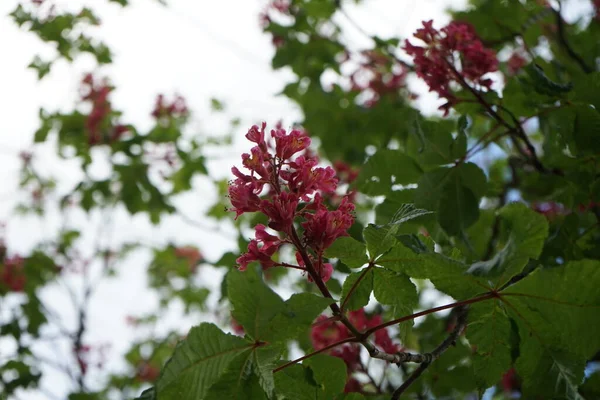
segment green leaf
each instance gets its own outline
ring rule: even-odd
[[[492,259],[475,263],[470,267],[468,272],[477,276],[484,276],[490,278],[498,278],[496,287],[500,287],[516,274],[521,272],[530,259],[537,259],[541,253],[548,234],[548,223],[545,217],[521,203],[513,203],[503,207],[499,212],[498,216],[504,224],[506,230],[509,234],[504,246]]]
[[[207,400],[234,399],[244,400],[249,398],[254,399],[267,399],[273,397],[275,385],[272,371],[276,366],[276,361],[278,361],[281,354],[281,349],[277,348],[272,348],[256,347],[249,353],[241,354],[231,362],[226,370],[215,384],[211,386],[205,398]]]
[[[582,381],[585,364],[585,360],[577,360],[567,353],[560,349],[550,349],[542,344],[538,338],[531,334],[528,328],[523,323],[519,324],[521,341],[519,350],[520,354],[515,366],[517,372],[522,379],[522,391],[525,398],[557,398],[557,396],[571,400],[585,400],[579,394],[577,388]]]
[[[479,214],[479,198],[485,194],[486,188],[486,178],[480,168],[470,162],[450,168],[438,168],[424,174],[419,181],[415,194],[415,206],[429,210],[436,211],[438,221],[443,229],[451,235],[457,235],[477,221]]]
[[[600,72],[595,72],[593,73],[579,76],[575,78],[574,87],[573,100],[584,102],[594,106],[596,110],[600,110]]]
[[[347,236],[338,238],[325,252],[324,255],[329,258],[335,258],[339,259],[350,268],[359,268],[368,262],[365,244],[358,241],[351,237]]]
[[[354,272],[349,275],[344,282],[342,290],[342,304],[346,303],[344,308],[350,311],[360,309],[368,304],[373,287],[373,273],[371,269],[367,271],[363,270],[358,272]],[[350,297],[347,297],[353,285],[355,287],[352,293],[350,293]],[[363,274],[365,274],[357,285],[356,283]]]
[[[206,400],[213,400],[230,399],[234,400],[257,399],[269,399],[259,386],[257,377],[252,374],[252,353],[240,355],[230,363],[226,371],[220,377],[210,388],[203,399]]]
[[[319,398],[326,399],[330,399],[335,398],[336,395],[343,393],[347,378],[347,370],[346,365],[341,358],[331,356],[323,354],[318,354],[304,361],[303,364],[312,369],[314,379],[319,386],[323,393]]]
[[[291,296],[285,303],[282,311],[274,316],[267,328],[267,337],[272,338],[271,340],[277,342],[295,338],[308,330],[316,318],[328,306],[334,301],[311,293],[299,293]]]
[[[402,244],[398,243],[386,254],[377,260],[376,264],[393,271],[404,273],[412,278],[423,279],[429,279],[435,286],[439,290],[459,300],[466,299],[488,291],[490,287],[477,277],[470,275],[466,273],[467,269],[463,263],[438,253],[430,252],[423,252],[418,254],[406,247]]]
[[[410,315],[418,304],[418,295],[416,287],[407,275],[382,268],[375,268],[373,271],[374,276],[373,283],[373,290],[375,298],[379,303],[390,306],[390,311],[394,318]],[[413,319],[399,325],[401,336],[403,340],[407,337],[414,323]]]
[[[512,364],[510,341],[511,331],[511,325],[507,315],[498,302],[490,300],[489,301],[473,304],[469,310],[468,324],[466,332],[469,343],[476,347],[476,353],[473,358],[473,363],[475,375],[478,381],[478,386],[483,389],[490,387],[497,383]]]
[[[454,183],[445,185],[440,195],[438,211],[438,221],[440,225],[448,234],[457,236],[467,228],[476,222],[479,216],[479,202],[471,190],[462,185],[458,179]]]
[[[545,95],[559,97],[572,90],[574,84],[570,83],[562,84],[551,80],[544,72],[542,68],[536,64],[532,63],[523,68],[530,78],[530,82],[535,90],[539,93]]]
[[[393,235],[390,231],[390,228],[383,226],[377,226],[373,224],[369,224],[363,231],[363,236],[366,242],[370,260],[373,261],[390,249],[396,242]]]
[[[139,396],[134,399],[135,400],[155,400],[157,399],[156,394],[156,390],[154,387],[150,387],[142,392]]]
[[[523,320],[524,328],[548,349],[561,349],[585,361],[600,349],[600,325],[597,321],[600,313],[600,261],[582,260],[551,268],[538,269],[525,278],[503,291],[503,298],[514,319]]]
[[[232,270],[228,273],[227,280],[227,289],[228,297],[233,307],[232,314],[235,319],[244,327],[246,333],[254,339],[268,340],[274,333],[268,329],[271,321],[275,316],[285,310],[285,305],[283,300],[271,289],[266,285],[255,270],[249,269],[245,271]]]
[[[362,168],[359,176],[357,180],[357,188],[363,193],[370,195],[380,195],[392,192],[392,186],[396,184],[405,185],[417,182],[422,173],[421,169],[412,158],[400,151],[383,149],[379,151],[368,160]]]
[[[375,268],[373,272],[374,276],[373,281],[373,289],[375,298],[382,304],[388,305],[392,306],[392,315],[398,317],[411,314],[418,303],[418,296],[416,287],[407,275],[382,268]]]
[[[207,322],[191,329],[185,340],[179,343],[172,356],[163,369],[155,387],[157,398],[175,398],[183,400],[203,398],[209,388],[225,371],[231,361],[242,354],[249,354],[254,344],[236,336],[224,333],[214,325]]]
[[[588,106],[578,106],[576,109],[576,115],[574,125],[573,138],[578,150],[578,154],[596,154],[600,153],[600,125],[600,113],[599,111]]]
[[[589,399],[596,398],[600,398],[600,371],[597,371],[587,378],[582,386],[581,385],[580,391],[584,397]]]
[[[399,225],[417,218],[427,215],[432,214],[432,212],[424,209],[417,208],[411,203],[405,203],[400,206],[391,219],[388,225]]]
[[[309,368],[299,364],[295,364],[278,371],[275,375],[275,382],[276,392],[287,400],[317,400],[324,398],[319,396],[322,392],[313,378],[312,370]]]

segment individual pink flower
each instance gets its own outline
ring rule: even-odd
[[[260,211],[264,213],[269,219],[268,226],[274,230],[287,233],[290,229],[296,213],[296,209],[298,205],[298,201],[297,197],[290,193],[286,192],[283,192],[277,195],[274,195],[271,201],[267,200],[262,200],[260,203]]]
[[[276,155],[280,160],[290,159],[295,154],[305,149],[310,145],[311,141],[304,131],[294,129],[288,135],[284,129],[275,129],[271,131],[271,135],[275,140],[275,145]]]
[[[250,263],[256,261],[261,264],[262,268],[266,269],[274,266],[277,264],[272,259],[273,254],[278,250],[279,246],[271,246],[263,244],[262,247],[259,247],[259,242],[253,239],[249,242],[248,247],[248,251],[240,256],[236,261],[238,265],[240,270],[244,271]]]
[[[302,223],[304,230],[304,239],[306,244],[318,253],[329,247],[338,237],[347,236],[347,231],[354,222],[354,217],[353,213],[355,206],[349,202],[346,196],[336,211],[329,211],[322,202],[321,196],[316,194],[314,206],[317,210],[313,213],[307,213],[304,215],[306,222]]]
[[[256,192],[256,186],[250,182],[245,182],[238,178],[228,188],[229,197],[233,207],[231,210],[236,212],[236,218],[246,212],[254,212],[259,210],[260,199]]]

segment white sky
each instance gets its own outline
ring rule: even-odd
[[[271,71],[270,62],[273,51],[270,38],[262,33],[258,25],[258,14],[267,2],[260,0],[251,0],[228,2],[171,0],[167,9],[150,0],[132,0],[132,6],[122,9],[105,1],[57,0],[58,6],[79,9],[82,4],[92,5],[104,22],[97,30],[98,37],[104,39],[115,54],[114,64],[101,70],[108,75],[117,88],[112,98],[115,106],[125,111],[123,120],[143,128],[151,126],[149,116],[156,94],[177,92],[185,96],[194,115],[194,127],[201,132],[224,132],[227,119],[209,113],[208,106],[211,96],[224,100],[231,116],[241,117],[243,122],[237,133],[241,139],[249,125],[264,120],[272,124],[281,118],[287,126],[299,118],[299,112],[286,98],[274,96],[292,76],[289,71]],[[5,16],[16,7],[16,0],[1,0],[0,5],[0,53],[2,57],[0,80],[0,156],[2,184],[0,191],[0,221],[8,221],[7,238],[9,251],[26,254],[36,242],[55,230],[61,222],[53,212],[44,222],[32,217],[22,218],[14,215],[12,209],[19,198],[14,191],[17,186],[18,152],[29,147],[38,124],[38,107],[72,109],[81,77],[92,65],[88,58],[73,65],[58,63],[49,77],[38,83],[34,71],[26,69],[35,54],[53,54],[34,35],[21,31]],[[138,315],[157,304],[157,298],[145,288],[145,273],[148,257],[138,253],[119,268],[119,277],[101,282],[91,303],[85,343],[93,345],[111,342],[107,370],[123,369],[120,355],[139,334],[124,323],[126,315]],[[448,20],[441,12],[451,3],[463,5],[465,0],[372,0],[359,7],[349,4],[346,11],[367,31],[385,37],[396,35],[407,37],[426,19],[434,19],[440,26]],[[111,232],[105,234],[104,242],[114,244],[134,239],[156,244],[170,242],[199,245],[208,260],[215,260],[234,245],[210,230],[203,230],[187,225],[177,218],[168,218],[159,229],[153,229],[144,218],[119,215]],[[75,328],[75,313],[63,285],[80,288],[81,276],[73,275],[43,292],[43,298],[63,317],[67,328]],[[198,179],[194,192],[181,200],[180,204],[189,217],[201,221],[203,210],[214,200],[214,192],[206,181]],[[57,161],[49,147],[36,151],[37,161],[45,173],[58,176],[67,183],[77,179],[76,168]],[[50,393],[61,399],[69,387],[69,381],[49,368],[42,386],[46,392],[21,394],[20,399],[48,399]],[[159,333],[176,327],[183,332],[200,321],[182,321],[176,306],[160,324]],[[228,151],[224,161],[211,164],[211,171],[221,177],[227,176],[231,164],[238,163],[237,151]],[[90,220],[76,213],[72,220],[89,228],[93,234],[82,243],[88,252],[101,217],[97,214]],[[348,40],[358,47],[370,45],[366,39],[340,17],[339,22],[345,26]],[[198,278],[206,285],[215,285],[214,270],[204,270]],[[430,112],[437,107],[434,96],[423,96],[420,104]],[[93,378],[87,382],[92,389],[106,375],[92,369]],[[48,357],[59,361],[70,352],[63,347],[61,356],[48,352]],[[0,343],[0,356],[11,347],[10,343]],[[235,148],[244,149],[247,145],[239,140]],[[202,221],[206,226],[215,226],[209,221]]]

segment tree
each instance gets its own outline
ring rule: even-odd
[[[349,4],[331,0],[276,0],[269,4],[259,20],[276,47],[272,68],[290,68],[296,78],[281,91],[302,109],[304,119],[288,130],[279,122],[257,124],[246,130],[247,149],[227,182],[213,182],[223,197],[206,214],[221,223],[234,220],[239,251],[228,252],[215,262],[206,261],[197,245],[154,248],[148,271],[149,283],[160,295],[162,311],[177,299],[190,314],[194,307],[205,308],[212,291],[192,279],[199,269],[209,265],[224,269],[213,323],[201,321],[182,338],[175,332],[134,343],[126,358],[133,373],[112,376],[101,389],[87,387],[92,349],[84,342],[86,307],[97,280],[117,272],[116,264],[140,243],[125,244],[117,250],[98,245],[89,258],[78,253],[83,230],[69,225],[66,214],[75,207],[90,215],[109,215],[124,207],[130,214],[144,214],[156,225],[169,214],[180,214],[175,197],[193,189],[192,178],[199,174],[209,179],[207,148],[228,146],[230,138],[190,138],[183,133],[190,114],[183,98],[159,96],[152,113],[156,126],[144,132],[122,121],[121,113],[111,105],[111,83],[92,74],[83,77],[80,102],[71,113],[41,111],[36,143],[55,137],[59,156],[80,164],[82,179],[59,197],[65,224],[54,238],[23,257],[2,246],[0,293],[9,310],[0,322],[0,334],[17,342],[15,354],[0,364],[3,389],[8,396],[23,388],[35,387],[42,377],[36,363],[42,361],[31,343],[44,340],[43,326],[61,326],[38,294],[41,288],[80,267],[84,296],[76,302],[79,325],[75,332],[63,332],[71,344],[74,366],[65,367],[76,384],[70,399],[137,398],[142,399],[335,399],[462,398],[486,393],[498,397],[598,399],[600,372],[594,372],[600,355],[600,175],[596,160],[600,155],[600,71],[600,4],[593,2],[575,23],[566,21],[561,2],[473,0],[466,11],[455,12],[446,27],[426,20],[410,39],[370,37],[371,47],[356,51],[346,41],[339,19],[362,29],[345,11]],[[92,10],[63,14],[37,1],[19,7],[11,14],[15,22],[55,45],[59,56],[68,59],[90,52],[99,64],[110,63],[110,49],[78,31],[98,21]],[[56,190],[56,182],[40,173],[28,152],[23,154],[21,188],[32,191],[32,202],[21,207],[24,212],[48,213],[47,194]],[[427,117],[414,107],[415,94],[406,80],[415,75],[443,100],[439,115]],[[99,156],[111,167],[108,177],[97,179],[88,171]],[[160,324],[161,310],[131,321],[137,325]],[[36,58],[31,65],[43,79],[53,62]]]

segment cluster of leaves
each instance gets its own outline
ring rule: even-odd
[[[79,363],[78,390],[71,399],[103,399],[115,392],[144,399],[332,399],[463,398],[487,392],[496,397],[591,399],[600,397],[600,290],[600,171],[598,166],[600,127],[600,20],[596,16],[572,23],[565,21],[560,5],[532,0],[509,2],[473,0],[468,10],[453,13],[454,22],[444,28],[426,20],[411,42],[367,35],[373,46],[356,51],[346,42],[340,19],[361,30],[345,10],[350,5],[338,0],[276,0],[269,4],[259,19],[275,45],[273,68],[289,68],[296,76],[281,92],[303,110],[303,121],[297,121],[320,145],[306,149],[306,136],[285,137],[287,145],[305,151],[301,162],[291,154],[270,156],[257,128],[248,134],[258,146],[242,159],[251,176],[234,169],[236,180],[229,185],[240,249],[226,254],[212,266],[227,267],[216,309],[206,308],[210,291],[195,280],[196,271],[210,264],[194,246],[156,248],[148,270],[150,287],[158,292],[163,310],[176,298],[191,316],[196,308],[211,313],[219,325],[203,322],[183,336],[175,332],[135,342],[125,357],[132,373],[113,376],[102,390],[90,390],[82,363],[84,318],[73,336],[74,362]],[[120,122],[121,114],[109,104],[110,83],[86,78],[87,91],[79,101],[92,106],[67,113],[42,112],[36,143],[56,135],[60,157],[79,160],[84,178],[62,198],[63,209],[74,201],[88,212],[124,205],[130,213],[145,213],[156,224],[163,214],[177,212],[170,199],[192,189],[192,176],[207,173],[204,142],[185,139],[186,107],[159,97],[154,111],[155,127],[145,134]],[[77,231],[65,230],[51,246],[42,247],[16,268],[14,255],[4,255],[0,273],[0,297],[26,295],[10,321],[0,320],[0,336],[12,336],[19,342],[17,357],[0,365],[1,387],[8,393],[40,384],[40,371],[34,367],[35,355],[20,336],[34,336],[50,321],[35,292],[63,272],[55,264],[76,265]],[[426,117],[411,105],[415,96],[405,78],[414,73],[445,100],[445,117]],[[54,191],[54,181],[38,174],[30,156],[23,155],[23,188]],[[12,14],[19,25],[26,25],[48,42],[43,23],[54,24],[58,16],[43,21],[21,6]],[[92,179],[87,172],[100,145],[113,173],[105,180]],[[65,57],[88,50],[70,36],[71,26],[52,27],[64,31],[57,49]],[[353,226],[340,228],[351,217],[336,219],[331,208],[353,201],[356,217]],[[213,206],[207,215],[223,221],[234,219],[228,199]],[[168,167],[157,181],[148,149],[155,149]],[[161,320],[161,312],[130,320],[137,326],[156,326]],[[329,167],[315,169],[317,152],[332,162],[338,181],[337,191]],[[102,248],[94,255],[113,269],[118,257]],[[293,182],[314,179],[319,173],[324,175],[304,193]],[[311,225],[298,219],[314,220],[323,217],[323,233],[318,236]],[[274,201],[296,196],[293,209]],[[87,10],[81,22],[68,13],[70,24],[89,22]],[[223,197],[228,191],[227,182],[215,182]],[[316,243],[333,231],[336,242]],[[248,231],[256,228],[256,239],[246,241]],[[13,274],[26,274],[23,288]],[[38,197],[34,211],[46,212]],[[359,325],[352,314],[368,315]],[[279,289],[294,293],[284,300]],[[279,128],[273,135],[285,143]]]

